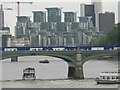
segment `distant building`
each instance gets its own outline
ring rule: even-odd
[[[61,12],[61,8],[46,8],[48,13],[47,20],[48,18],[48,22],[61,22],[61,15],[62,17]]]
[[[17,16],[17,22],[22,23],[26,22],[30,22],[30,17],[26,16]]]
[[[115,24],[115,14],[111,12],[106,12],[104,13],[100,13],[99,16],[99,31],[105,33],[106,33],[113,29],[113,28]]]
[[[46,12],[42,11],[33,11],[33,22],[46,22]]]
[[[64,12],[64,22],[76,22],[77,16],[76,17],[76,12]]]
[[[3,7],[0,3],[0,30],[3,30],[4,28],[4,14]]]
[[[94,5],[95,10],[95,14],[101,13],[102,11],[102,0],[92,0],[92,4]]]
[[[26,16],[18,16],[15,28],[15,34],[16,38],[11,41],[11,46],[72,46],[87,45],[90,41],[93,34],[93,30],[95,34],[95,28],[93,24],[94,6],[95,5],[89,5],[85,7],[86,9],[85,16],[79,18],[79,22],[77,22],[76,12],[64,12],[64,22],[61,22],[62,13],[61,12],[61,8],[45,8],[47,9],[47,13],[46,13],[42,11],[33,11],[33,23],[30,19],[30,17]],[[46,17],[47,14],[47,19]]]
[[[8,47],[12,45],[10,45],[11,43],[10,44],[11,40],[11,35],[2,35],[2,47]]]
[[[93,27],[92,17],[85,16],[83,17],[79,17],[79,19],[80,29],[84,30],[85,33],[87,29],[87,31],[92,27]]]
[[[31,24],[30,17],[26,16],[17,16],[17,20],[15,28],[15,34],[16,38],[18,38],[29,37]]]
[[[39,35],[35,34],[31,34],[33,35],[30,35],[30,45],[33,46],[39,46]]]
[[[92,0],[92,4],[94,5],[95,13],[95,24],[97,28],[98,33],[99,31],[99,26],[100,28],[99,23],[99,13],[102,13],[102,0]]]
[[[0,47],[6,47],[10,46],[11,42],[11,36],[9,32],[7,31],[2,31],[1,29],[0,34]]]
[[[9,34],[10,32],[10,27],[4,27],[4,31],[8,31]]]
[[[120,22],[120,0],[118,3],[118,22]]]
[[[81,10],[80,9],[81,13],[81,17],[86,16],[91,16],[92,18],[93,25],[95,26],[95,9],[94,4],[81,4],[81,8],[80,6]]]
[[[21,39],[15,39],[11,41],[11,47],[21,47],[30,46],[30,41],[29,40],[24,38],[19,38]]]

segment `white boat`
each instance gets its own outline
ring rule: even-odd
[[[33,68],[27,68],[23,70],[23,78],[22,76],[23,80],[28,79],[36,79],[35,73],[35,69]]]
[[[98,83],[96,84],[120,84],[120,75],[119,77],[120,72],[101,72],[99,77],[98,77],[94,80]]]

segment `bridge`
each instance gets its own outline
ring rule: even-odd
[[[96,59],[100,57],[109,56],[119,56],[119,50],[90,50],[84,51],[86,50],[80,50],[79,48],[75,50],[59,50],[55,51],[53,50],[48,50],[32,51],[27,50],[19,51],[2,51],[2,56],[1,60],[8,59],[6,58],[11,58],[11,60],[19,61],[18,58],[18,57],[25,56],[29,56],[34,55],[32,56],[38,55],[36,56],[40,55],[45,56],[50,56],[60,58],[67,62],[68,64],[68,76],[69,78],[80,79],[84,79],[83,66],[83,64],[87,61],[91,59]]]

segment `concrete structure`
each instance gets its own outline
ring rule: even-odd
[[[3,5],[0,4],[0,30],[3,30],[4,28],[4,16]]]
[[[120,0],[118,3],[118,22],[120,22]]]
[[[46,22],[46,12],[42,11],[33,11],[33,22]]]
[[[105,33],[106,33],[113,29],[113,28],[115,24],[115,14],[112,12],[106,12],[104,13],[100,13],[99,16],[99,31]]]
[[[77,16],[76,17],[76,12],[64,12],[64,22],[76,22]]]
[[[81,11],[80,15],[81,13],[81,17],[88,16],[92,17],[92,21],[94,26],[95,26],[95,9],[94,4],[81,4],[80,11]]]
[[[95,24],[97,28],[97,31],[99,31],[99,26],[100,28],[99,23],[99,13],[102,13],[102,1],[100,0],[92,0],[92,4],[94,4],[95,14]]]
[[[62,17],[61,13],[61,9],[63,8],[59,8],[55,7],[56,8],[44,8],[47,10],[48,14],[47,18],[48,20],[48,22],[61,22],[61,15]]]

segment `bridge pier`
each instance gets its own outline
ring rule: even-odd
[[[82,65],[77,65],[75,68],[74,75],[74,79],[84,79],[83,69]]]
[[[75,75],[74,76],[75,68],[76,67],[68,67],[68,78],[73,79]]]
[[[13,56],[15,57],[11,57],[11,62],[17,62],[18,60],[18,56]]]
[[[84,79],[83,67],[81,62],[82,56],[81,55],[81,51],[79,50],[77,50],[76,57],[76,63],[75,67],[69,67],[68,74],[69,79],[70,78],[77,79]]]
[[[71,79],[84,79],[83,68],[82,66],[78,66],[74,67],[69,67],[68,74],[68,78]]]

